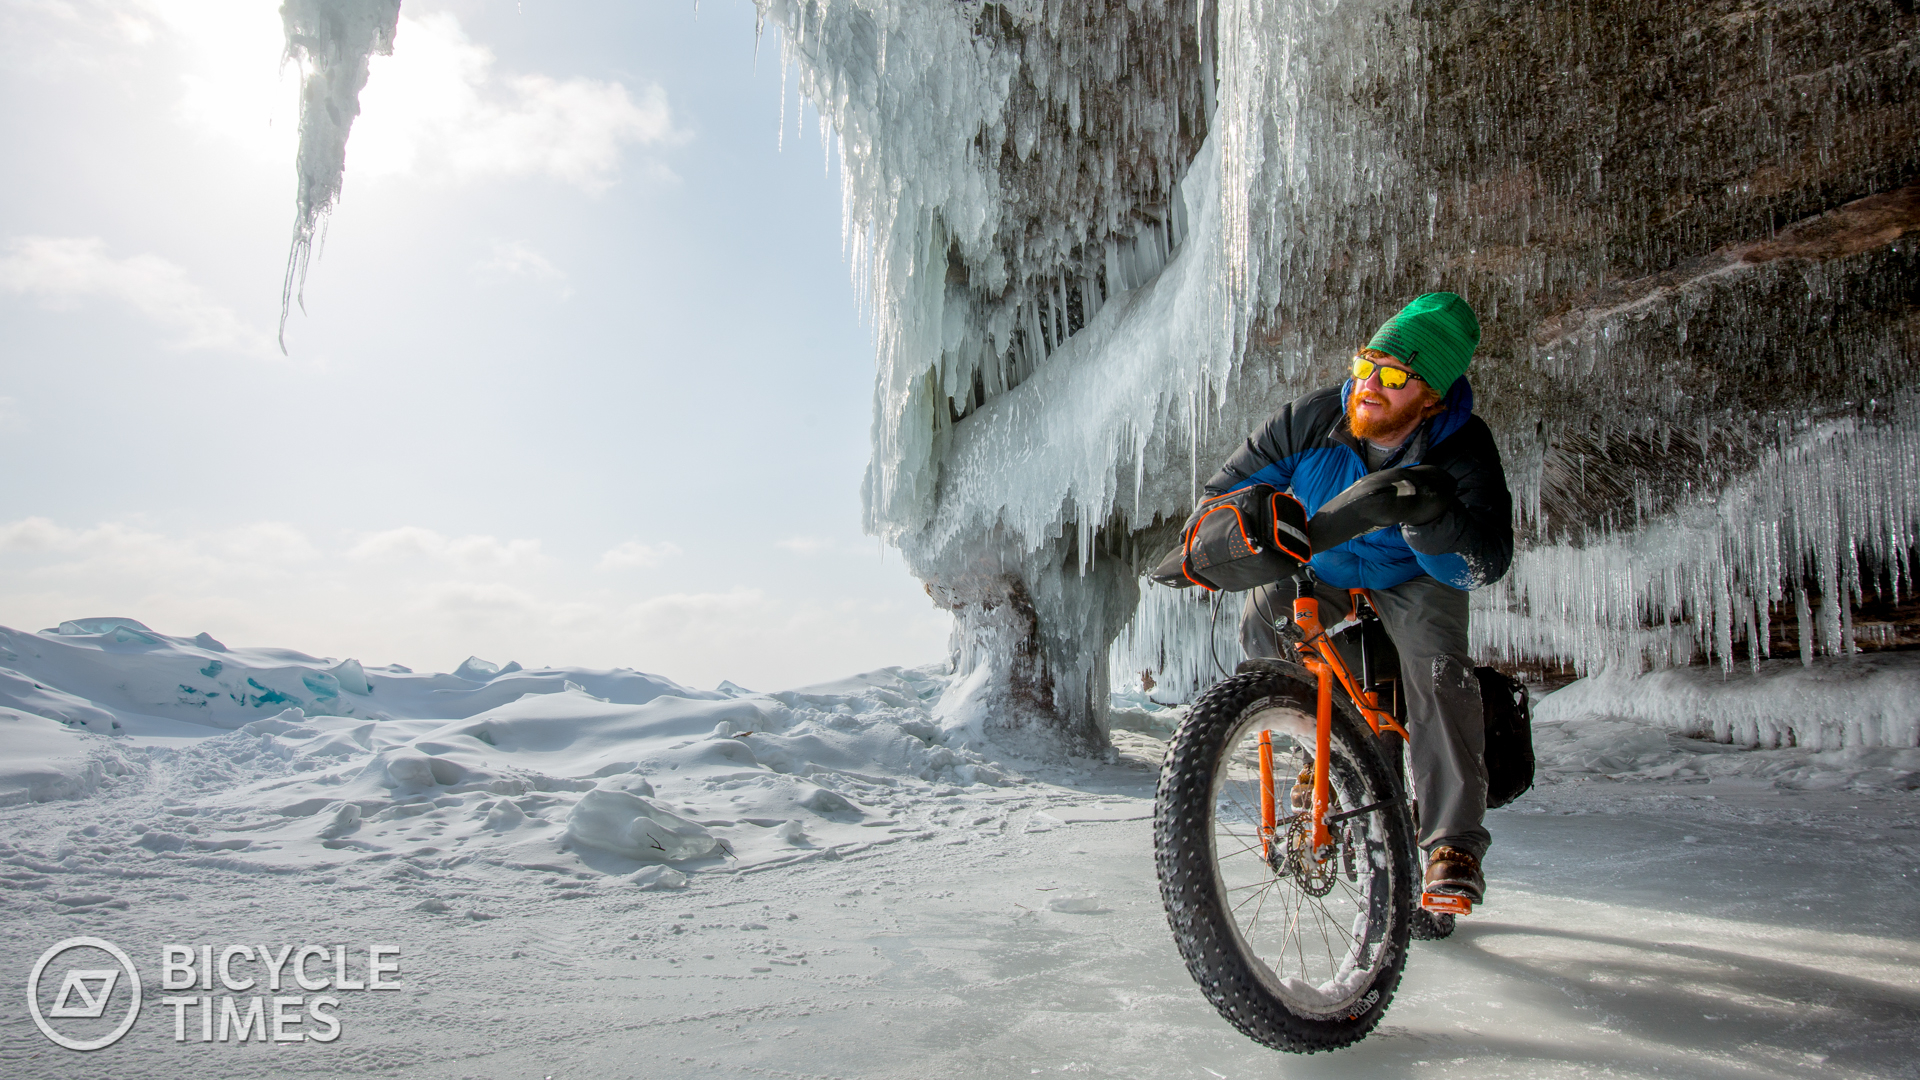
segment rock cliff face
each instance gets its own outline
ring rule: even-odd
[[[1196,485],[1255,422],[1295,394],[1336,380],[1350,350],[1413,294],[1442,288],[1469,296],[1486,330],[1471,379],[1508,462],[1523,550],[1511,578],[1477,597],[1476,641],[1488,654],[1578,667],[1758,659],[1788,617],[1807,656],[1901,633],[1853,626],[1853,611],[1912,592],[1920,424],[1909,386],[1920,329],[1920,65],[1912,4],[1264,2],[928,3],[922,0],[761,1],[847,151],[849,224],[867,253],[882,332],[868,524],[897,545],[957,620],[956,652],[997,735],[1100,745],[1110,660],[1157,671],[1165,693],[1211,669],[1204,609],[1164,594],[1141,606],[1138,573],[1190,507]]]

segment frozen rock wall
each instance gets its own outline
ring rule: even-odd
[[[868,525],[900,547],[957,619],[956,656],[998,674],[959,685],[998,693],[1003,726],[1053,725],[1079,744],[1101,738],[1100,684],[1156,669],[1166,694],[1208,679],[1215,663],[1194,604],[1159,597],[1131,627],[1139,569],[1190,505],[1197,482],[1258,418],[1298,392],[1332,381],[1349,350],[1412,294],[1443,287],[1469,296],[1486,324],[1475,389],[1507,455],[1526,553],[1507,582],[1479,597],[1479,642],[1487,653],[1599,666],[1760,658],[1770,609],[1799,603],[1809,651],[1844,651],[1850,599],[1907,588],[1915,515],[1905,479],[1915,415],[1903,385],[1914,364],[1919,161],[1913,14],[1898,5],[1281,3],[1229,0],[1213,5],[767,3],[761,5],[845,150],[848,219],[881,330]],[[1175,118],[1175,123],[1088,121],[1096,96],[1105,117]],[[1125,177],[1107,163],[1146,163]]]
[[[1212,268],[1191,262],[1178,289],[1156,287],[1196,226],[1189,211],[1216,201],[1182,180],[1204,141],[1213,104],[1213,11],[1190,0],[1145,0],[1139,4],[807,2],[763,0],[762,17],[780,27],[783,56],[840,141],[849,245],[870,289],[881,363],[875,389],[874,457],[864,484],[869,528],[901,548],[936,600],[956,612],[955,654],[965,678],[946,715],[977,717],[987,738],[1021,747],[1103,747],[1101,717],[1108,690],[1107,645],[1132,613],[1138,590],[1131,561],[1099,548],[1132,549],[1131,528],[1104,529],[1116,497],[1115,461],[1140,456],[1145,440],[1182,427],[1162,422],[1167,408],[1202,412],[1185,379],[1166,379],[1166,355],[1229,357],[1232,339],[1170,310],[1212,288]],[[1129,361],[1085,344],[1089,334],[1111,343],[1140,332],[1152,336],[1124,373],[1099,365]]]

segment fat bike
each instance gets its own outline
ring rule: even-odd
[[[1471,905],[1462,897],[1422,893],[1413,804],[1405,779],[1397,664],[1378,663],[1385,636],[1358,589],[1350,593],[1351,611],[1332,627],[1324,626],[1310,571],[1300,572],[1290,620],[1278,623],[1296,654],[1285,660],[1250,660],[1198,699],[1170,744],[1157,789],[1154,832],[1157,875],[1169,921],[1190,973],[1223,1017],[1256,1042],[1291,1053],[1330,1050],[1358,1042],[1378,1024],[1401,979],[1411,938],[1444,938]],[[1356,654],[1358,672],[1341,653]]]

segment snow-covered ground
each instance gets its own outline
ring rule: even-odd
[[[145,1008],[129,1035],[84,1057],[40,1036],[17,988],[0,1012],[0,1073],[10,1077],[127,1076],[1045,1076],[1920,1077],[1920,749],[1751,749],[1691,737],[1699,717],[1660,714],[1645,691],[1578,684],[1540,702],[1541,786],[1492,818],[1491,898],[1450,941],[1419,944],[1383,1029],[1356,1049],[1310,1059],[1277,1055],[1245,1041],[1195,991],[1167,935],[1153,877],[1148,817],[1161,741],[1174,718],[1144,701],[1120,702],[1114,761],[1012,761],[941,721],[945,675],[895,668],[791,692],[697,691],[633,671],[501,670],[477,661],[434,676],[179,637],[114,620],[68,624],[66,634],[0,633],[0,966],[21,986],[43,949],[78,934],[114,941],[141,969]],[[166,944],[348,947],[347,978],[362,979],[369,945],[397,946],[399,992],[332,990],[341,1035],[331,1042],[202,1042],[198,1008],[162,1005],[171,996],[247,999],[266,992],[163,988],[161,950]],[[232,975],[267,975],[242,956]]]

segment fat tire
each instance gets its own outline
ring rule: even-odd
[[[1437,913],[1416,907],[1411,914],[1410,937],[1415,940],[1442,940],[1447,938],[1454,932],[1456,924],[1454,915],[1449,913]]]
[[[1159,781],[1154,818],[1156,870],[1171,930],[1192,977],[1221,1015],[1252,1040],[1281,1051],[1308,1053],[1336,1049],[1360,1041],[1377,1025],[1392,998],[1404,970],[1412,912],[1417,908],[1418,894],[1413,874],[1411,823],[1403,806],[1385,813],[1385,923],[1375,970],[1348,1015],[1320,1016],[1294,1010],[1270,988],[1270,969],[1250,951],[1234,923],[1215,862],[1214,804],[1227,743],[1250,712],[1280,705],[1314,715],[1318,690],[1311,678],[1268,668],[1237,674],[1214,686],[1196,702],[1170,743]],[[1381,755],[1374,737],[1347,700],[1336,694],[1332,732],[1334,752],[1357,770],[1367,790],[1389,797],[1401,790]]]

